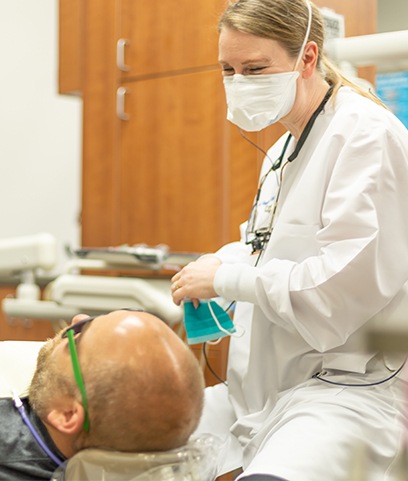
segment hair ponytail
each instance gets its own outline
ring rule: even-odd
[[[367,90],[363,88],[341,73],[340,69],[327,57],[325,53],[320,53],[320,70],[325,79],[328,83],[334,87],[333,92],[333,98],[335,98],[341,86],[346,86],[352,89],[362,96],[367,98],[379,105],[387,109],[388,109],[385,105],[371,90]]]

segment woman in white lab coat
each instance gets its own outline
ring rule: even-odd
[[[375,481],[397,479],[399,453],[403,446],[404,401],[401,376],[395,375],[405,359],[390,359],[365,347],[366,332],[374,323],[384,326],[399,316],[408,317],[408,133],[404,126],[372,95],[362,91],[342,77],[323,55],[323,23],[317,8],[306,0],[239,0],[228,8],[220,20],[219,56],[224,76],[229,120],[247,132],[259,130],[276,121],[289,130],[268,152],[261,172],[259,188],[248,223],[242,227],[242,239],[194,262],[173,277],[173,299],[178,305],[186,298],[204,299],[219,296],[236,303],[234,322],[242,336],[231,337],[227,383],[206,389],[206,403],[200,430],[230,437],[223,472],[242,465],[241,480],[330,481]]]

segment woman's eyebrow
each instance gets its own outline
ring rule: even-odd
[[[268,63],[270,62],[270,58],[266,57],[256,57],[258,58],[251,59],[245,60],[247,61],[242,62],[242,65],[245,65],[257,63]]]
[[[243,65],[245,65],[257,63],[270,63],[271,61],[272,60],[268,57],[255,57],[257,58],[248,59],[240,63]],[[218,62],[221,65],[230,65],[230,63],[222,59],[219,59]]]

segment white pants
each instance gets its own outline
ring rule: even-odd
[[[198,431],[209,432],[228,440],[228,453],[224,456],[220,475],[242,465],[244,469],[243,477],[252,474],[268,474],[292,481],[398,481],[408,478],[407,472],[403,478],[396,474],[400,469],[398,459],[403,444],[405,411],[404,392],[406,383],[398,377],[383,384],[371,387],[348,387],[328,385],[319,380],[313,379],[282,393],[267,419],[255,436],[260,442],[241,447],[236,438],[230,434],[229,429],[236,421],[235,414],[229,401],[226,386],[220,385],[206,389],[205,409]],[[327,379],[348,383],[365,383],[387,376],[386,371],[368,377],[361,375],[327,375]]]

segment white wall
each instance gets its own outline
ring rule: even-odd
[[[78,246],[80,237],[79,219],[80,209],[81,136],[82,101],[78,98],[58,95],[58,0],[0,0],[0,7],[0,228],[0,238],[32,234],[47,231],[56,236],[59,243],[60,265],[64,261],[64,245]]]

